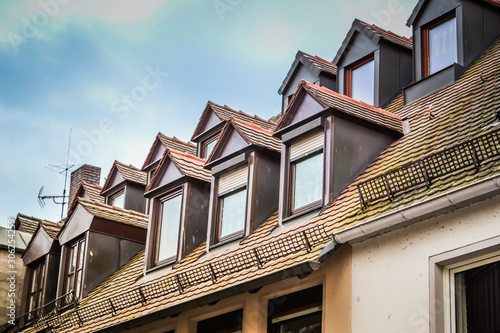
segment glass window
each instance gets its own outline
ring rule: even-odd
[[[292,196],[292,212],[299,208],[318,201],[322,199],[323,179],[323,152],[321,151],[311,154],[292,162],[293,191]]]
[[[305,333],[322,333],[322,285],[269,300],[268,307],[269,319],[268,317],[269,332],[274,333]]]
[[[124,208],[124,190],[123,190],[111,197],[110,204],[110,205],[121,208]]]
[[[43,288],[45,272],[45,263],[46,262],[42,261],[30,267],[30,278],[28,308],[28,312],[32,311],[42,306],[42,302]]]
[[[214,148],[217,141],[217,140],[214,139],[214,140],[210,142],[205,145],[205,151],[204,158],[208,158],[213,149]]]
[[[497,256],[492,263],[490,259],[483,264],[474,263],[470,265],[466,265],[450,271],[451,283],[452,288],[451,293],[455,298],[451,305],[455,308],[453,312],[455,318],[452,323],[452,332],[462,333],[487,332],[500,332],[500,262]]]
[[[457,62],[457,42],[456,19],[455,17],[426,31],[428,35],[427,55],[428,63],[428,75],[431,75]]]
[[[372,105],[374,104],[374,84],[375,80],[374,63],[374,59],[358,67],[351,69],[351,86],[350,97],[356,100],[365,102],[366,103]]]
[[[234,192],[225,195],[219,198],[220,211],[219,232],[219,239],[244,230],[246,209],[246,186]]]
[[[162,261],[176,256],[177,251],[180,223],[182,199],[182,195],[179,194],[166,200],[161,202],[161,206],[158,237],[157,256],[157,262]]]
[[[75,296],[79,299],[82,288],[83,272],[85,249],[85,240],[83,239],[78,241],[71,245],[69,250],[67,262],[66,279],[66,293],[73,291],[75,291]]]
[[[237,310],[232,312],[198,322],[197,327],[197,333],[242,333],[243,314],[243,310]]]

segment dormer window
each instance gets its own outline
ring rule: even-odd
[[[66,294],[67,293],[74,291],[76,298],[79,298],[81,293],[82,287],[83,272],[83,268],[85,253],[85,238],[82,238],[68,246],[67,258],[66,259],[65,282],[64,290]]]
[[[208,158],[209,156],[216,144],[218,135],[216,135],[208,139],[202,143],[202,147],[201,158]]]
[[[244,231],[245,224],[246,206],[247,193],[246,188],[248,173],[248,167],[244,166],[236,170],[220,176],[218,190],[218,218],[216,231],[217,231],[216,241],[219,242],[224,240],[237,238],[241,237]]]
[[[29,280],[28,309],[28,313],[42,306],[43,300],[43,287],[45,280],[45,260],[43,259],[38,262],[34,264],[29,267]]]
[[[175,260],[177,252],[179,235],[179,231],[181,219],[182,197],[182,191],[177,191],[159,200],[160,204],[160,208],[158,226],[158,237],[156,249],[156,262],[165,262]]]
[[[452,16],[448,15],[430,24],[423,29],[423,41],[424,45],[423,49],[424,55],[424,66],[425,76],[431,75],[457,62],[457,27],[456,18],[453,12]]]
[[[375,73],[375,63],[373,55],[370,55],[346,69],[346,94],[356,100],[365,102],[366,103],[372,105],[374,104],[374,95]]]
[[[121,208],[125,208],[124,207],[125,189],[123,189],[114,194],[109,197],[108,202],[109,205]]]
[[[316,206],[321,205],[323,182],[323,131],[319,133],[309,136],[290,145],[290,173],[291,175],[290,194],[291,214]]]

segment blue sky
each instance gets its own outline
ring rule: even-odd
[[[418,0],[316,0],[312,1],[296,0],[142,0],[4,0],[0,4],[0,224],[6,227],[8,219],[19,212],[54,221],[60,218],[61,206],[48,202],[43,210],[37,204],[38,189],[44,185],[44,195],[61,195],[65,178],[46,167],[66,164],[69,134],[72,129],[70,164],[77,166],[86,163],[102,167],[101,186],[115,159],[140,168],[158,131],[188,141],[208,100],[266,118],[276,115],[280,109],[280,98],[277,92],[299,49],[332,61],[355,17],[406,36],[411,34],[405,23]]]

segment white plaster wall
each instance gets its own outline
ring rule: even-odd
[[[473,243],[500,235],[500,196],[493,198],[417,224],[353,245],[352,256],[352,333],[381,332],[409,333],[418,332],[429,332],[429,257]]]

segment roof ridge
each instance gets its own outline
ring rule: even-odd
[[[357,19],[360,23],[374,30],[378,31],[382,33],[385,33],[394,37],[402,40],[408,43],[413,44],[413,41],[410,39],[406,37],[395,33],[389,30],[384,29],[374,24],[370,24],[364,21]]]
[[[316,55],[314,55],[314,56],[308,53],[302,51],[298,51],[300,52],[304,55],[310,58],[312,58],[325,63],[332,66],[333,67],[337,67],[334,65],[332,64],[334,63],[327,60]]]
[[[172,153],[175,155],[179,155],[184,156],[191,159],[199,162],[204,163],[206,162],[206,159],[203,159],[196,156],[188,153],[186,152],[182,152],[172,149],[168,149],[170,153]]]
[[[380,108],[374,106],[361,101],[358,101],[346,95],[341,94],[333,91],[325,87],[315,85],[307,81],[302,80],[299,86],[304,85],[313,89],[322,91],[324,92],[342,99],[346,101],[380,113],[396,118],[400,120],[402,119],[401,117],[384,109]],[[319,95],[318,98],[322,98]]]
[[[100,207],[111,210],[125,212],[123,213],[128,213],[132,215],[136,215],[139,217],[149,218],[149,216],[142,213],[136,212],[138,211],[129,210],[114,206],[112,206],[102,203],[90,200],[85,199],[80,197],[78,197],[78,201],[84,203],[92,205],[100,206]]]
[[[171,137],[170,137],[166,135],[161,132],[158,132],[157,137],[161,137],[160,136],[164,138],[172,141],[178,143],[182,144],[195,148],[196,146],[188,140],[187,142],[181,140],[175,136]]]

